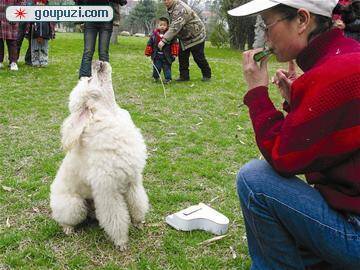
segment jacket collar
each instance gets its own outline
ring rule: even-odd
[[[325,59],[331,56],[334,56],[340,53],[341,45],[339,42],[345,38],[341,29],[334,29],[324,33],[320,35],[310,42],[306,48],[300,53],[296,59],[298,66],[304,71],[311,69],[315,65]]]

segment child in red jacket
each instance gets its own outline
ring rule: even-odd
[[[158,25],[157,29],[155,29],[150,37],[145,50],[145,56],[151,56],[153,63],[153,77],[156,82],[159,81],[161,70],[163,69],[165,79],[164,83],[170,83],[172,79],[171,74],[171,67],[172,63],[178,55],[179,50],[179,46],[176,38],[171,41],[171,43],[165,45],[161,50],[158,48],[158,44],[168,29],[169,24],[169,20],[165,17],[161,17],[158,21]]]

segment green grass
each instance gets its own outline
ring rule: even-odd
[[[83,46],[81,34],[58,34],[56,40],[51,42],[50,48],[49,67],[40,69],[32,68],[20,63],[18,72],[0,71],[0,269],[248,269],[250,265],[242,216],[235,189],[235,176],[242,164],[260,155],[256,146],[246,106],[242,106],[242,98],[246,90],[242,75],[240,52],[227,49],[206,48],[206,54],[213,71],[213,80],[207,83],[201,82],[201,74],[195,64],[191,61],[191,82],[166,85],[166,99],[162,86],[151,81],[151,62],[143,54],[146,38],[121,37],[118,45],[111,46],[110,50],[114,87],[118,104],[130,112],[136,125],[141,129],[148,146],[149,158],[144,174],[144,184],[149,196],[152,207],[147,217],[147,225],[142,231],[130,228],[130,247],[125,253],[114,248],[102,230],[95,224],[82,225],[74,236],[65,236],[56,222],[51,219],[49,204],[49,187],[64,156],[61,150],[59,129],[62,122],[68,114],[67,103],[69,93],[76,84]],[[227,237],[208,245],[198,244],[214,236],[203,231],[179,232],[165,225],[164,216],[199,202],[207,203],[227,216],[231,220]],[[176,62],[173,66],[173,78],[178,77],[178,66]],[[272,73],[279,65],[271,62]],[[233,259],[230,246],[235,250],[237,257]]]

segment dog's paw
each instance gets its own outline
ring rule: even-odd
[[[127,243],[116,243],[115,245],[117,249],[120,249],[118,250],[123,251],[127,250],[128,246],[127,247]]]
[[[134,227],[136,227],[138,229],[143,229],[145,225],[145,221],[141,221],[139,222],[135,222],[133,223]]]
[[[74,233],[74,227],[66,225],[62,225],[63,229],[63,231],[66,235],[70,235]]]

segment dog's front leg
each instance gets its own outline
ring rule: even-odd
[[[142,183],[142,177],[140,174],[135,178],[133,183],[130,183],[129,189],[127,193],[126,194],[126,198],[132,221],[134,226],[140,229],[145,221],[145,215],[148,211],[149,207],[148,197]]]
[[[104,178],[102,183],[96,185],[93,190],[93,194],[96,212],[96,216],[98,220],[100,225],[110,237],[116,246],[122,251],[127,248],[128,238],[128,231],[130,219],[126,203],[123,195],[116,190],[114,190],[114,186],[108,185],[112,179],[106,179],[110,181],[108,183]]]

